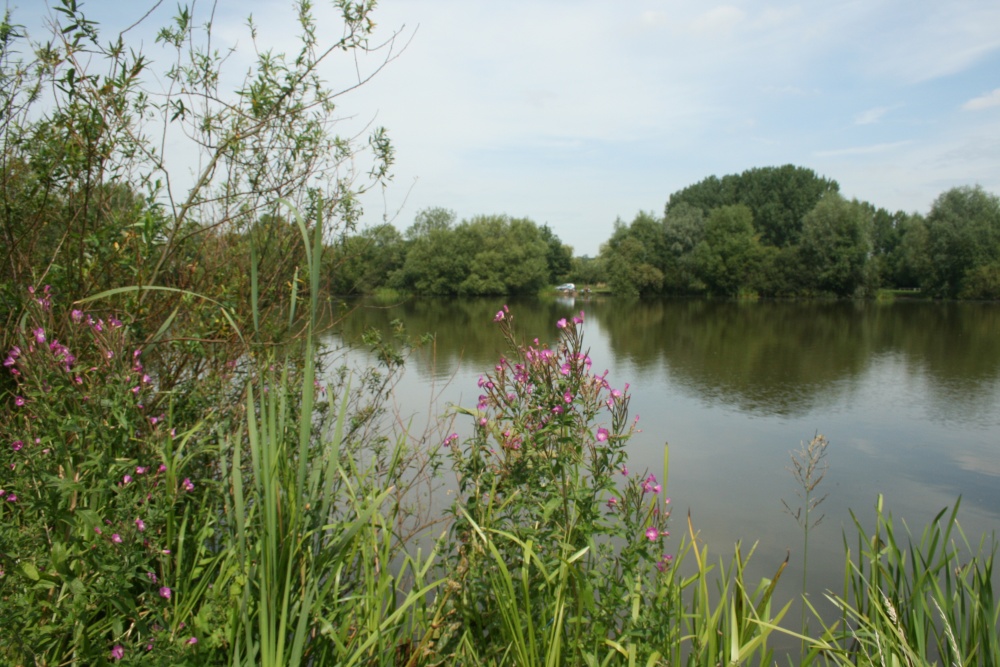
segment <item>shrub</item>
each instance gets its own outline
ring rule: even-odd
[[[454,507],[452,570],[453,612],[482,656],[524,645],[525,633],[544,632],[547,639],[527,642],[530,653],[566,654],[569,664],[605,649],[604,640],[614,637],[624,642],[642,634],[647,651],[670,632],[672,625],[661,616],[668,607],[646,604],[656,594],[655,577],[670,567],[671,556],[664,554],[663,539],[667,538],[668,499],[663,498],[661,483],[651,474],[629,474],[624,447],[638,421],[628,419],[628,386],[613,389],[606,375],[592,372],[592,361],[583,345],[583,315],[558,321],[559,341],[552,349],[536,339],[529,345],[516,343],[511,312],[505,307],[495,315],[511,352],[478,381],[482,391],[476,410],[461,411],[475,418],[475,436],[460,444],[456,435],[449,439],[460,495]]]
[[[173,582],[176,561],[171,548],[178,518],[200,497],[202,482],[181,477],[189,459],[164,455],[179,448],[167,414],[151,412],[146,403],[153,393],[155,381],[143,368],[142,350],[132,347],[127,325],[113,314],[97,315],[73,309],[61,329],[69,333],[64,342],[51,335],[60,316],[53,307],[49,286],[30,291],[29,308],[16,334],[18,343],[8,351],[4,365],[15,380],[14,409],[0,424],[0,596],[5,602],[5,627],[19,630],[0,635],[0,655],[15,663],[58,664],[69,655],[90,665],[107,656],[143,655],[175,663],[198,649],[179,633],[184,625]]]

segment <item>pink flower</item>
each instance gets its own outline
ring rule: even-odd
[[[182,483],[184,490],[189,492],[194,490],[194,485],[189,478],[185,478]],[[457,434],[455,437],[457,438]]]
[[[617,505],[618,501],[616,497],[611,497],[607,502],[607,507],[612,510],[614,510]]]
[[[15,396],[15,405],[19,407],[26,405],[26,401],[23,397],[19,396]]]
[[[164,598],[168,600],[171,598],[171,588],[164,586],[159,588],[159,595]]]
[[[148,572],[147,573],[147,578],[149,578],[153,583],[157,583],[157,576],[154,572],[150,571]]]
[[[659,537],[659,531],[655,526],[651,526],[645,530],[645,536],[651,541],[656,541]]]
[[[571,392],[567,390],[564,394],[563,397],[564,402],[568,404],[572,402],[573,400],[573,396]]]
[[[602,442],[607,441],[609,437],[609,431],[603,427],[599,427],[597,431],[596,437],[597,441]]]
[[[584,311],[581,310],[578,317],[574,317],[573,319],[574,323],[578,324],[582,324],[584,320]]]
[[[118,544],[122,543],[122,539],[119,534],[115,533],[111,536],[112,543],[113,542],[117,544]]]
[[[562,318],[556,322],[558,323],[556,324],[557,328],[562,329],[566,328],[567,324],[567,322],[566,318]]]
[[[83,312],[77,309],[73,309],[71,312],[71,318],[74,323],[78,323],[82,320],[83,316]]]
[[[18,501],[18,497],[17,496],[14,492],[10,492],[5,499],[9,502],[14,503]]]
[[[673,558],[671,554],[664,554],[661,558],[656,564],[657,569],[661,572],[664,572],[669,566]]]
[[[141,475],[145,473],[147,471],[146,467],[142,466],[137,466],[135,470],[135,471],[137,475]]]
[[[132,480],[132,479],[131,475],[127,474],[126,473],[123,477],[123,485],[125,485],[129,484]]]
[[[621,469],[621,472],[623,476],[628,476],[629,472],[626,466],[624,464]]]
[[[23,441],[21,440],[17,440],[12,443],[12,449],[15,451],[19,451],[22,449],[23,445]]]
[[[145,524],[141,518],[136,518],[135,521],[136,527],[139,532],[144,532],[146,528]]]
[[[441,446],[450,446],[452,442],[458,439],[458,433],[452,433],[446,437],[443,442]],[[189,480],[184,480],[187,481]]]
[[[116,661],[121,660],[124,656],[124,648],[120,645],[115,645],[111,651],[111,659]]]
[[[642,489],[644,493],[658,493],[660,488],[654,475],[650,474],[643,482],[642,485]]]
[[[46,338],[44,329],[40,327],[33,331],[34,337],[37,343],[40,344],[46,342]]]
[[[189,645],[193,645],[198,643],[198,639],[197,638],[192,636],[187,640],[186,644]]]
[[[496,314],[494,318],[494,322],[498,322],[502,321],[505,317],[504,311],[500,309]]]

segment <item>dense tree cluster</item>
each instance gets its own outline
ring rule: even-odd
[[[630,224],[617,220],[598,257],[576,257],[547,226],[505,215],[479,216],[458,223],[454,212],[439,207],[421,211],[404,234],[388,223],[341,239],[331,251],[327,273],[331,291],[341,294],[369,293],[384,287],[415,294],[436,295],[529,294],[567,280],[586,286],[606,284],[612,292],[625,295],[808,296],[867,297],[882,289],[918,289],[935,298],[1000,299],[1000,199],[978,186],[953,188],[940,195],[927,215],[891,211],[840,195],[838,183],[803,167],[787,166],[750,169],[740,174],[706,178],[669,196],[662,218],[652,212],[639,212]]]
[[[671,195],[662,218],[641,211],[629,225],[618,220],[597,261],[615,293],[643,295],[680,294],[790,296],[808,295],[869,296],[881,288],[919,288],[932,296],[948,298],[1000,298],[1000,199],[977,186],[950,189],[936,200],[927,216],[890,211],[840,195],[838,184],[807,169],[790,166],[751,169],[735,176],[711,177]]]
[[[392,225],[382,225],[342,239],[329,254],[330,270],[325,272],[331,281],[331,290],[339,294],[366,293],[384,287],[426,295],[467,295],[533,294],[546,286],[561,281],[571,269],[572,251],[557,238],[547,226],[540,226],[526,218],[514,218],[504,215],[481,215],[458,223],[454,212],[441,208],[432,208],[420,212],[411,226],[402,235]]]

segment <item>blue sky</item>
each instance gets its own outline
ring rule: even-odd
[[[936,196],[952,186],[977,184],[1000,194],[1000,3],[995,0],[865,0],[828,3],[783,1],[607,0],[381,0],[374,15],[382,37],[397,31],[397,57],[366,86],[340,98],[345,127],[373,122],[388,128],[398,155],[392,186],[365,199],[368,223],[389,219],[404,230],[423,207],[449,207],[461,218],[501,212],[546,223],[579,254],[596,254],[618,216],[629,222],[639,209],[661,213],[670,194],[707,176],[791,163],[839,181],[842,193],[890,209],[926,213]],[[261,27],[261,40],[292,50],[293,17],[284,0],[219,0],[216,12],[219,44],[249,45],[242,23],[250,12]],[[134,21],[154,3],[93,0],[83,6],[109,25]],[[375,66],[376,58],[355,62],[334,60],[326,76],[337,86]],[[163,24],[177,5],[167,2],[154,13],[152,27]],[[341,34],[331,15],[327,17],[331,40]],[[204,16],[211,4],[202,1],[195,8]]]

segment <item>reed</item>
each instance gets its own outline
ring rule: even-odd
[[[995,535],[987,542],[985,536],[973,550],[957,520],[960,498],[951,509],[943,508],[915,540],[904,522],[901,535],[890,512],[886,513],[881,495],[876,502],[874,532],[869,535],[852,511],[852,517],[857,534],[856,548],[852,550],[845,536],[846,565],[844,595],[831,598],[842,612],[844,627],[851,627],[854,641],[853,655],[857,658],[872,657],[880,651],[897,656],[907,664],[924,664],[939,660],[948,665],[1000,665],[1000,641],[998,637],[1000,609],[993,592],[993,563],[997,548]]]
[[[394,537],[394,487],[382,488],[374,467],[362,468],[343,450],[349,387],[336,405],[329,427],[316,429],[317,401],[314,334],[319,310],[319,256],[322,250],[322,222],[316,221],[311,231],[296,213],[297,223],[309,250],[306,255],[309,297],[302,349],[291,348],[281,360],[269,352],[253,356],[253,374],[246,390],[246,422],[229,440],[224,467],[229,491],[230,559],[222,571],[235,570],[242,587],[238,610],[231,618],[229,663],[238,665],[363,664],[395,664],[397,649],[407,652],[417,629],[425,625],[426,597],[438,584],[427,579],[433,552],[425,559],[396,558],[399,546]],[[254,304],[257,296],[253,279]]]

